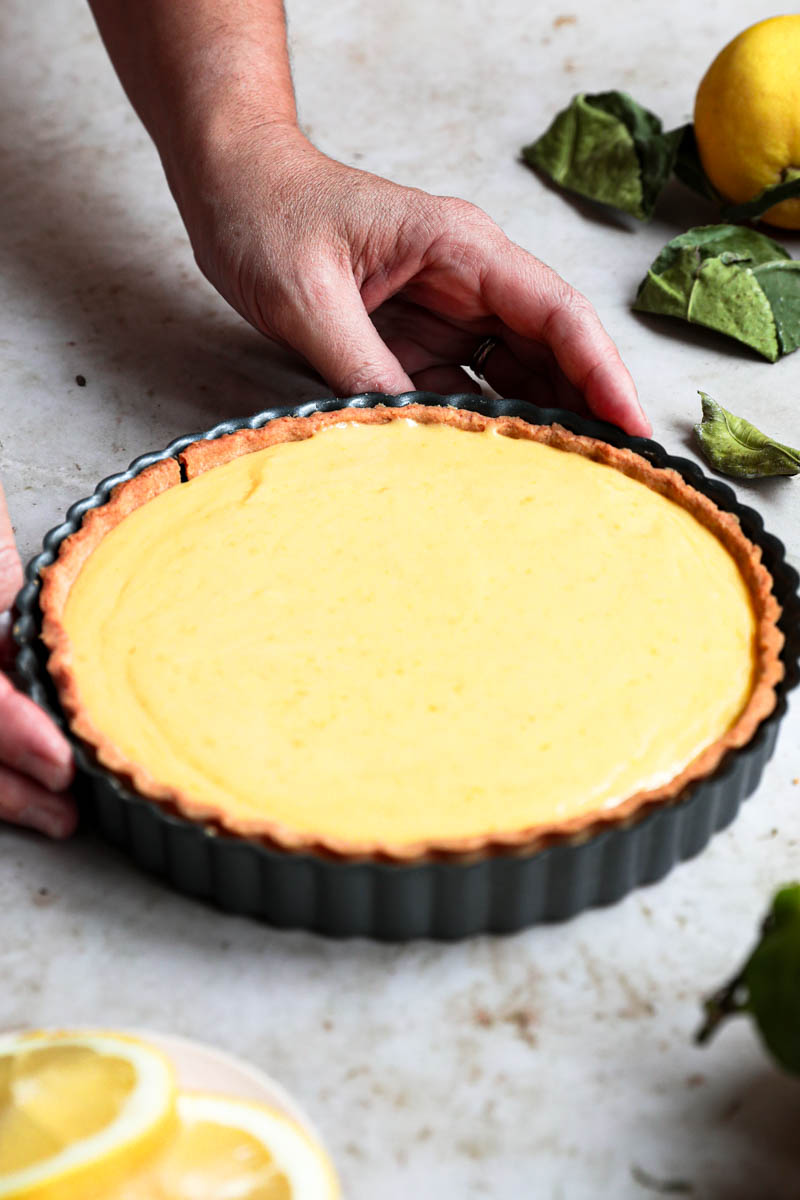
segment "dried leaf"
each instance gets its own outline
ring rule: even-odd
[[[731,477],[750,478],[800,474],[800,451],[779,443],[759,430],[744,418],[735,416],[701,391],[703,420],[694,427],[704,455],[714,468]]]
[[[726,221],[756,220],[775,205],[783,201],[800,196],[800,170],[787,168],[780,183],[764,190],[756,196],[741,204],[724,206],[721,214]]]
[[[592,95],[582,94],[575,96],[569,106],[558,114],[546,132],[522,151],[524,159],[561,186],[596,201],[625,211],[642,220],[649,219],[661,190],[671,174],[682,130],[664,133],[660,119],[623,92],[611,91]]]
[[[800,261],[765,263],[755,268],[753,272],[771,307],[775,323],[778,340],[782,354],[786,354],[800,348]]]
[[[633,306],[635,310],[682,318],[736,338],[772,362],[800,346],[800,264],[791,259],[784,247],[759,232],[742,226],[716,225],[695,228],[669,242],[658,255],[641,284]]]
[[[722,198],[706,176],[698,151],[693,124],[689,123],[680,129],[680,138],[674,165],[674,173],[686,186],[700,195],[719,204],[723,203]]]

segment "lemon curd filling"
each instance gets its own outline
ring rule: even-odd
[[[717,538],[682,507],[620,472],[578,454],[497,434],[396,420],[384,425],[345,424],[236,458],[160,495],[126,517],[94,550],[72,586],[64,614],[81,699],[93,721],[128,758],[146,767],[154,779],[244,819],[259,815],[306,834],[402,847],[418,841],[513,831],[614,806],[634,793],[664,784],[735,723],[752,690],[755,622],[750,596],[736,564]]]

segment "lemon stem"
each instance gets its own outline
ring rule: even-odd
[[[695,1035],[695,1042],[700,1045],[708,1042],[724,1021],[747,1010],[748,1006],[748,992],[744,980],[744,971],[741,971],[727,984],[711,995],[704,1003],[705,1018]]]

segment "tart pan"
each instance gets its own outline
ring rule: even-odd
[[[678,862],[700,853],[715,832],[732,822],[742,801],[754,791],[774,748],[779,725],[787,709],[787,694],[800,678],[800,602],[797,573],[786,563],[783,544],[765,531],[758,513],[739,504],[731,488],[706,476],[693,462],[671,456],[654,441],[629,437],[615,427],[560,410],[540,408],[520,401],[414,392],[395,397],[372,393],[343,400],[330,398],[293,407],[275,407],[248,418],[223,422],[206,433],[181,436],[163,450],[138,457],[125,472],[104,479],[91,496],[71,506],[63,523],[44,536],[43,551],[26,566],[26,582],[16,601],[17,670],[22,688],[55,719],[73,743],[78,770],[76,789],[84,818],[105,838],[123,849],[142,868],[157,875],[178,891],[207,900],[227,911],[255,916],[279,927],[303,928],[334,936],[366,936],[389,941],[420,937],[455,939],[486,932],[509,933],[538,922],[564,920],[589,907],[612,904],[635,887],[661,879]],[[40,570],[55,560],[62,540],[77,530],[86,511],[106,502],[113,488],[160,460],[176,456],[193,441],[215,439],[244,428],[259,428],[273,419],[347,407],[405,406],[411,403],[457,407],[493,416],[518,416],[535,425],[559,423],[574,432],[633,450],[660,467],[671,467],[723,509],[737,515],[747,536],[760,547],[782,610],[784,679],[777,687],[777,706],[745,747],[728,753],[713,774],[688,788],[678,800],[592,836],[567,837],[533,851],[465,857],[435,856],[404,865],[373,858],[344,861],[321,855],[282,851],[187,820],[135,794],[93,760],[90,750],[72,737],[46,669],[47,650],[41,641]]]

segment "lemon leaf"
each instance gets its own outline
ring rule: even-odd
[[[738,1014],[751,1015],[767,1048],[782,1067],[795,1074],[800,1074],[800,884],[795,883],[782,887],[775,895],[770,909],[763,922],[759,941],[743,966],[730,982],[704,1002],[705,1019],[696,1036],[698,1042],[707,1042],[723,1021]]]
[[[778,262],[766,263],[754,269],[754,274],[771,307],[781,351],[786,354],[800,348],[800,261]]]
[[[761,938],[743,970],[743,982],[748,992],[748,1007],[754,1018],[760,1034],[769,1051],[784,1068],[794,1073],[800,1073],[800,928],[800,885],[795,884],[783,888],[775,895],[770,912],[763,924]]]
[[[782,259],[791,260],[790,254],[782,245],[764,234],[750,228],[727,224],[718,224],[695,227],[672,239],[662,250],[654,261],[651,269],[659,273],[671,265],[683,249],[695,250],[700,261],[710,257],[729,256],[728,261],[746,261],[754,266],[766,262]]]
[[[674,165],[674,173],[679,180],[696,193],[718,204],[722,204],[722,198],[708,178],[702,165],[697,145],[693,124],[689,123],[680,129],[680,139]]]
[[[778,184],[765,189],[753,198],[743,203],[724,207],[721,214],[727,221],[740,221],[757,219],[773,206],[786,200],[800,196],[800,171],[788,169],[784,173],[785,178]]]
[[[783,475],[795,475],[800,473],[800,451],[776,441],[762,432],[745,419],[734,415],[701,391],[703,420],[694,427],[704,455],[719,472],[733,477],[750,478]]]
[[[725,256],[707,259],[702,265],[691,293],[687,314],[688,320],[727,335],[746,344],[774,363],[780,352],[772,309],[752,270],[738,260],[726,260]]]
[[[558,114],[542,136],[522,150],[523,159],[559,185],[595,201],[627,212],[641,220],[649,220],[661,190],[671,174],[682,130],[664,132],[659,118],[623,92],[610,91],[591,95],[581,94],[574,97],[569,106]]]
[[[698,148],[693,124],[689,123],[680,130],[681,136],[674,164],[674,173],[685,185],[698,194],[720,205],[720,215],[724,221],[733,223],[757,219],[774,206],[786,200],[800,196],[800,170],[788,167],[783,171],[780,182],[765,189],[747,201],[736,204],[728,203],[711,182],[703,167]]]
[[[795,274],[797,265],[783,246],[751,228],[724,224],[694,228],[670,241],[655,259],[638,290],[633,309],[638,311],[681,318],[735,338],[772,361],[800,345],[800,276]]]

